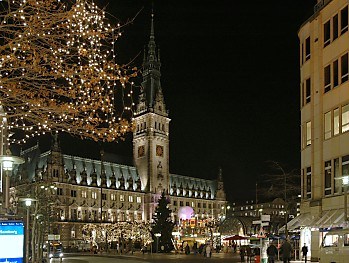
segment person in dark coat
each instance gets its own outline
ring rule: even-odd
[[[304,243],[304,246],[302,248],[302,257],[304,257],[305,261],[306,262],[307,262],[307,258],[308,248],[306,245],[306,243]]]
[[[245,262],[245,248],[241,246],[240,249],[240,254],[241,262]]]
[[[285,240],[282,245],[280,249],[282,254],[282,258],[284,263],[289,263],[291,259],[292,247],[288,240]]]
[[[273,263],[275,262],[275,258],[278,252],[277,248],[276,247],[272,242],[267,249],[268,263]]]

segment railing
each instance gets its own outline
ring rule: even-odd
[[[314,7],[314,13],[318,12],[319,11],[330,2],[333,0],[322,0],[318,2]]]

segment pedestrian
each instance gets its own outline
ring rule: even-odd
[[[275,258],[278,252],[276,247],[272,242],[267,249],[268,263],[273,263],[275,262]]]
[[[211,257],[211,252],[212,254],[211,249],[211,248],[210,244],[207,244],[206,247],[206,251],[205,249],[206,255],[206,257]]]
[[[306,243],[304,243],[304,246],[302,248],[302,257],[304,257],[305,262],[307,262],[307,258],[308,248],[306,245]]]
[[[185,248],[185,254],[188,255],[190,254],[190,248],[188,244],[187,244]]]
[[[240,249],[240,256],[241,262],[245,262],[245,251],[244,247],[241,246]]]
[[[289,263],[291,258],[292,247],[288,240],[285,240],[282,245],[280,249],[281,250],[282,258],[284,263]]]

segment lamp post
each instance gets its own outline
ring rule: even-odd
[[[29,235],[30,217],[30,207],[33,201],[36,201],[36,199],[31,198],[27,197],[25,198],[19,198],[19,201],[23,201],[25,203],[26,209],[26,229],[25,246],[26,244],[25,248],[26,256],[25,254],[26,262],[27,263],[29,263]]]
[[[13,170],[13,165],[17,164],[21,164],[24,163],[24,159],[20,157],[9,155],[0,155],[0,162],[2,167],[1,174],[3,169],[5,172],[5,184],[4,193],[5,191],[4,200],[4,207],[7,214],[9,211],[9,196],[10,183],[9,172]]]
[[[154,234],[157,239],[156,252],[157,253],[158,253],[159,243],[159,238],[161,237],[161,233],[156,233]]]

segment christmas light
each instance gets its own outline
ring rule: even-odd
[[[75,0],[65,5],[57,0],[15,0],[9,5],[3,4],[0,15],[0,28],[3,38],[0,50],[0,104],[7,113],[8,127],[16,135],[11,138],[11,143],[24,143],[26,138],[43,134],[54,131],[64,131],[83,138],[90,138],[94,140],[114,141],[118,139],[128,132],[133,129],[132,106],[133,83],[131,79],[137,75],[137,69],[119,65],[115,60],[115,43],[120,35],[120,24],[114,27],[107,22],[105,12],[89,0]],[[121,102],[122,106],[115,105],[116,101]],[[119,113],[117,108],[123,109]]]

